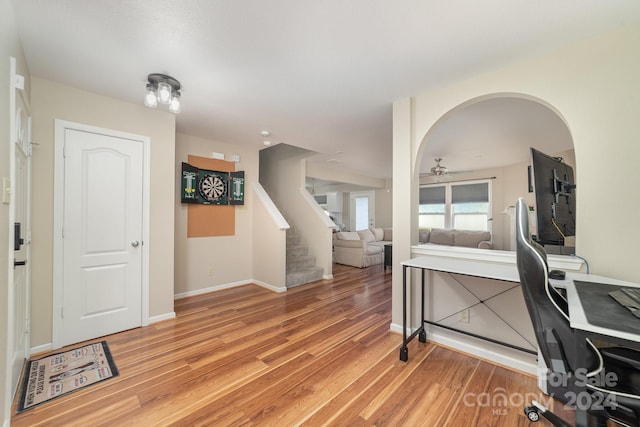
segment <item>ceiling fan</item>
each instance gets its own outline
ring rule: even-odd
[[[440,158],[435,158],[436,165],[431,168],[429,172],[419,174],[422,176],[446,176],[454,174],[468,173],[472,171],[449,171],[448,168],[440,163],[444,159]]]

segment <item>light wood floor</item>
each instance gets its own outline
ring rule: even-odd
[[[251,285],[177,300],[174,308],[178,318],[106,337],[120,372],[118,377],[70,394],[12,417],[12,426],[56,425],[111,426],[205,425],[342,426],[525,426],[530,424],[522,411],[522,401],[540,393],[533,378],[431,343],[410,342],[408,363],[399,362],[400,335],[389,332],[391,317],[391,273],[378,266],[360,269],[334,265],[334,280],[316,282],[279,294]],[[544,420],[534,425],[548,426]]]

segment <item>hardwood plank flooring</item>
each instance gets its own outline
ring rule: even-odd
[[[334,265],[334,279],[301,286],[282,294],[273,293],[254,284],[176,300],[175,305],[177,318],[106,337],[120,373],[118,377],[59,398],[12,417],[12,426],[84,426],[159,425],[274,426],[525,426],[531,424],[522,411],[523,400],[536,396],[545,403],[547,399],[539,392],[534,378],[432,343],[410,342],[410,360],[406,364],[398,360],[401,336],[388,331],[391,321],[391,273],[378,266],[361,269]],[[549,426],[543,419],[536,426]],[[566,410],[564,417],[570,419],[572,414]]]

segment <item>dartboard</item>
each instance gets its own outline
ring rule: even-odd
[[[205,174],[200,180],[198,184],[198,188],[201,195],[204,199],[210,202],[213,202],[218,200],[225,195],[226,191],[226,187],[225,183],[218,175],[212,174]]]

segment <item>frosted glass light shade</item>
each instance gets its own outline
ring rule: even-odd
[[[152,73],[147,76],[147,80],[146,89],[147,91],[144,102],[147,107],[155,108],[160,104],[167,105],[169,111],[175,114],[179,113],[181,109],[180,103],[181,99],[181,85],[179,81],[169,75],[158,73]]]
[[[152,108],[156,108],[158,104],[156,94],[152,87],[149,84],[147,87],[147,91],[144,102],[145,106]]]
[[[158,101],[163,104],[169,104],[171,101],[171,97],[172,91],[171,86],[167,83],[163,82],[159,82],[158,85]]]
[[[180,105],[180,99],[179,94],[174,93],[174,95],[171,100],[169,106],[169,111],[176,114],[181,112]]]

